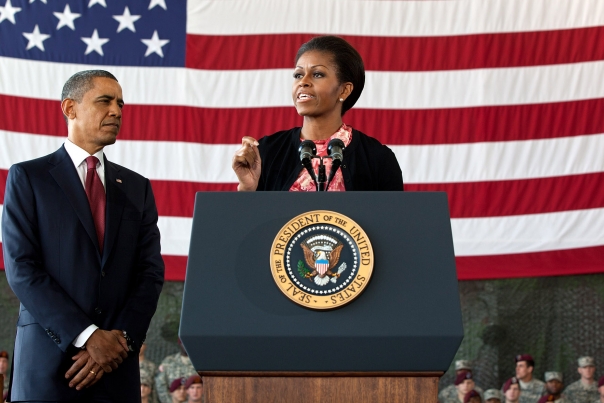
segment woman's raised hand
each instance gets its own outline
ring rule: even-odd
[[[235,154],[232,161],[232,167],[239,180],[238,191],[255,191],[258,185],[261,172],[261,160],[258,148],[258,141],[252,137],[246,136],[242,138],[242,146]]]

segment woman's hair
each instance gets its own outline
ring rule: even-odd
[[[343,103],[341,115],[344,115],[346,111],[352,108],[359,98],[364,87],[365,79],[365,73],[363,61],[359,53],[350,44],[340,37],[334,36],[321,36],[316,37],[305,43],[300,47],[296,55],[295,64],[304,53],[311,51],[316,51],[331,54],[336,68],[337,77],[340,82],[351,82],[353,85],[353,91]]]

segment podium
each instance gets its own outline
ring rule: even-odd
[[[311,193],[277,192],[199,192],[196,197],[179,335],[193,363],[203,379],[205,403],[238,402],[394,402],[433,403],[437,401],[438,380],[448,368],[463,338],[463,332],[447,196],[440,192],[349,192]],[[350,218],[364,230],[372,245],[374,262],[371,278],[364,291],[348,304],[331,310],[314,310],[294,303],[278,288],[271,271],[271,248],[280,230],[297,215],[317,210],[336,212]]]

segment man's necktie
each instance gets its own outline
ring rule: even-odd
[[[99,249],[102,254],[103,248],[105,225],[105,211],[106,201],[105,190],[96,170],[97,163],[99,163],[99,159],[93,156],[86,157],[87,167],[87,174],[86,178],[85,189],[89,202],[95,226],[99,244]]]

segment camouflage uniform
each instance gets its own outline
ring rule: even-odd
[[[592,382],[592,384],[588,386],[584,386],[581,382],[581,380],[579,380],[573,383],[572,383],[564,390],[564,394],[568,400],[572,403],[590,403],[595,400],[599,401],[599,394],[597,384],[597,382]]]
[[[463,401],[459,400],[458,396],[457,389],[453,383],[443,389],[438,396],[439,402],[444,403],[463,403]],[[480,394],[482,399],[484,395],[483,389],[475,385],[474,389]]]
[[[541,397],[546,391],[545,384],[544,382],[534,378],[528,383],[520,381],[520,386],[521,392],[519,400],[519,403],[537,403]]]
[[[166,357],[161,363],[155,380],[155,384],[158,396],[161,403],[171,403],[172,399],[169,392],[170,383],[175,379],[184,377],[184,379],[197,374],[197,373],[188,357],[184,356],[182,356],[180,352]]]
[[[153,403],[157,403],[159,402],[155,385],[156,367],[154,363],[146,359],[139,363],[141,379],[147,379],[150,384],[151,389],[152,389],[149,401]]]

